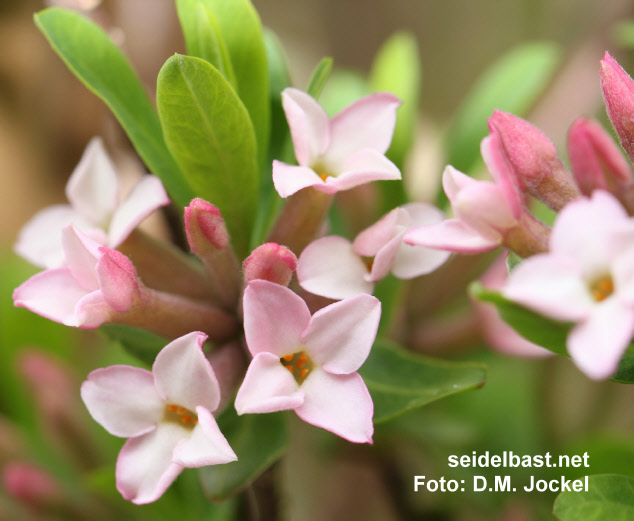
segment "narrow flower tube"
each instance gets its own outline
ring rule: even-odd
[[[617,134],[622,145],[630,160],[634,162],[634,122],[631,117],[634,112],[634,82],[628,74],[607,51],[601,61],[601,69],[600,74],[603,96],[608,116]]]
[[[257,279],[267,280],[287,287],[297,266],[297,258],[294,253],[287,248],[276,243],[266,243],[256,248],[247,259],[243,262],[243,269],[244,277],[247,283]]]
[[[221,304],[228,309],[235,309],[238,303],[241,289],[241,278],[239,266],[233,250],[230,244],[230,237],[223,218],[219,209],[210,203],[200,198],[195,198],[185,210],[185,228],[189,245],[193,253],[202,261],[216,297]]]
[[[488,121],[490,134],[499,136],[499,139],[492,140],[491,143],[500,147],[500,153],[505,155],[514,175],[518,181],[520,189],[539,199],[552,209],[558,211],[571,201],[579,197],[580,193],[574,181],[559,158],[555,146],[543,133],[524,120],[511,114],[496,110],[493,115]]]

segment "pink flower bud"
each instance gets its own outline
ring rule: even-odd
[[[610,191],[618,197],[623,187],[632,178],[632,171],[618,147],[598,122],[581,117],[574,122],[569,131],[568,142],[569,157],[574,176],[583,194],[589,196],[594,190],[599,189]]]
[[[209,248],[222,249],[226,248],[229,243],[230,239],[226,225],[219,209],[212,204],[200,198],[196,198],[191,201],[190,206],[185,208],[185,228],[188,242],[192,252],[198,255],[204,252]]]
[[[600,74],[604,100],[607,113],[623,147],[631,160],[634,160],[634,122],[631,117],[634,112],[634,83],[632,79],[610,55],[607,51],[601,63]]]
[[[46,508],[57,502],[61,496],[62,492],[56,480],[48,473],[42,469],[25,462],[11,462],[4,467],[2,473],[2,480],[4,488],[8,494],[22,503],[38,509],[42,508]]]
[[[215,300],[227,309],[232,309],[238,304],[241,282],[239,264],[230,245],[230,237],[224,220],[219,209],[210,203],[197,197],[191,201],[190,206],[185,208],[185,228],[188,242],[192,251],[202,262],[209,280]]]
[[[522,119],[510,114],[495,110],[493,116],[488,120],[491,136],[497,135],[500,139],[495,141],[501,148],[501,152],[506,156],[521,189],[544,202],[548,206],[557,211],[570,201],[580,196],[579,192],[573,180],[558,157],[556,149],[551,141],[540,131]]]
[[[297,258],[294,253],[287,248],[276,243],[267,243],[256,248],[248,258],[244,261],[243,266],[244,275],[247,282],[257,279],[261,279],[276,283],[285,286],[289,284],[293,273],[297,266]]]

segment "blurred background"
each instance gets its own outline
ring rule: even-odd
[[[33,24],[32,14],[47,5],[35,0],[0,0],[0,263],[0,466],[16,460],[30,462],[53,471],[60,483],[70,483],[72,470],[113,464],[120,441],[109,438],[89,421],[78,398],[77,387],[88,371],[113,360],[126,360],[125,355],[110,353],[100,335],[71,331],[12,307],[11,290],[36,271],[11,252],[20,227],[41,207],[65,201],[64,186],[90,137],[102,134],[120,169],[132,178],[143,168],[108,109],[69,72]],[[550,520],[554,494],[445,494],[413,493],[413,475],[471,480],[472,469],[448,469],[448,454],[470,454],[472,450],[496,452],[590,454],[590,473],[611,472],[634,475],[634,394],[631,387],[589,382],[564,358],[533,361],[512,359],[481,348],[458,355],[466,359],[485,361],[489,366],[489,380],[484,389],[443,400],[377,430],[377,449],[390,448],[380,466],[366,464],[357,447],[346,448],[331,458],[319,458],[295,445],[277,477],[289,491],[285,517],[304,521],[336,519],[503,521]],[[627,70],[634,71],[633,42],[627,20],[634,15],[634,6],[628,0],[445,0],[253,0],[264,25],[276,32],[286,52],[295,86],[304,88],[312,70],[323,56],[333,56],[336,68],[367,73],[381,44],[396,31],[409,30],[418,41],[422,79],[417,140],[407,171],[409,187],[416,198],[429,199],[450,153],[452,124],[463,101],[486,69],[512,47],[529,41],[553,42],[561,50],[556,72],[525,117],[551,137],[565,157],[566,130],[575,117],[584,113],[604,119],[599,80],[599,61],[608,49]],[[154,93],[157,73],[170,54],[186,52],[172,0],[61,0],[48,3],[83,9],[120,43],[150,92]],[[0,519],[38,519],[32,507],[17,507],[5,479],[5,490],[0,495]],[[59,519],[105,518],[97,513],[104,499],[75,499],[78,506],[68,507]],[[294,424],[298,439],[316,438],[319,446],[321,433]],[[40,492],[46,497],[59,497],[59,484],[43,481]],[[526,480],[535,469],[516,469],[517,479]],[[160,519],[159,510],[140,509],[148,519]],[[566,477],[586,474],[585,469],[570,469]],[[88,487],[97,490],[104,479],[95,478]],[[126,516],[138,515],[117,503]]]

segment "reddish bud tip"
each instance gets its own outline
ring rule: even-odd
[[[293,273],[297,266],[297,258],[294,253],[287,248],[276,243],[266,243],[253,250],[252,254],[244,261],[243,266],[244,275],[247,282],[257,279],[261,279],[276,283],[285,286],[289,284]]]
[[[634,83],[632,79],[610,55],[607,51],[601,63],[600,76],[606,110],[612,124],[619,138],[622,145],[630,159],[634,161],[634,121],[632,117],[634,110]]]
[[[568,148],[571,167],[576,180],[582,193],[588,196],[596,189],[608,190],[618,195],[621,186],[629,181],[632,175],[631,169],[617,145],[598,122],[581,117],[574,122],[569,131],[568,140]]]
[[[185,229],[189,245],[192,251],[197,255],[202,253],[210,246],[216,249],[225,249],[229,243],[230,239],[226,225],[219,209],[210,203],[200,198],[196,198],[191,201],[189,206],[185,208]]]
[[[4,467],[2,473],[2,479],[5,490],[9,495],[23,503],[36,508],[45,508],[56,502],[61,497],[62,493],[58,484],[52,476],[42,469],[25,462],[11,462]]]

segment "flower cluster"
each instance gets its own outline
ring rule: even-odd
[[[442,183],[457,218],[409,230],[404,237],[405,243],[464,253],[476,253],[502,246],[525,259],[512,272],[500,292],[508,299],[554,320],[572,323],[566,346],[570,357],[584,373],[595,379],[604,379],[614,374],[631,339],[634,328],[634,273],[631,267],[634,261],[634,207],[631,202],[634,185],[631,169],[606,131],[597,122],[581,117],[574,122],[569,132],[568,147],[572,173],[566,169],[551,141],[535,127],[513,115],[496,111],[489,120],[489,136],[482,141],[482,155],[494,181],[477,181],[448,166],[444,173]],[[608,114],[623,147],[630,158],[634,157],[633,131],[630,116],[634,108],[634,82],[607,52],[601,63],[601,80]],[[557,213],[552,230],[532,215],[527,205],[530,196],[536,198]]]
[[[260,245],[240,264],[220,209],[199,197],[183,210],[188,246],[200,262],[137,229],[137,225],[155,209],[168,203],[161,181],[146,175],[122,203],[118,203],[117,173],[100,140],[92,140],[66,188],[70,206],[57,206],[41,211],[22,231],[15,251],[46,269],[15,289],[14,304],[71,327],[93,329],[110,322],[144,329],[172,341],[157,355],[151,371],[131,366],[113,366],[91,372],[80,391],[91,416],[113,435],[128,438],[117,461],[117,486],[123,497],[141,505],[159,498],[183,468],[229,463],[238,459],[214,419],[236,389],[222,383],[230,373],[241,373],[240,362],[224,368],[219,382],[212,360],[220,345],[238,351],[244,341],[252,358],[235,398],[238,415],[293,410],[301,419],[355,443],[373,443],[373,401],[358,371],[369,355],[377,333],[381,312],[380,300],[370,295],[374,283],[392,271],[397,277],[410,278],[432,271],[446,260],[448,253],[404,245],[401,239],[410,227],[443,219],[440,211],[428,205],[413,203],[396,209],[357,237],[353,246],[343,238],[327,237],[312,242],[299,259],[291,249],[274,241]],[[314,99],[297,89],[287,89],[282,96],[299,167],[274,161],[272,178],[280,196],[318,197],[318,192],[333,194],[374,180],[401,179],[399,169],[384,156],[393,134],[399,100],[387,93],[368,95],[330,120]],[[288,286],[297,267],[300,284],[307,290],[344,300],[318,308],[312,316],[307,303]],[[207,339],[217,346],[206,356],[203,349]],[[274,237],[285,225],[282,218],[270,236]],[[362,259],[375,259],[370,269]],[[343,250],[331,241],[345,241]],[[332,293],[340,280],[341,291]],[[318,199],[327,206],[331,199]]]

